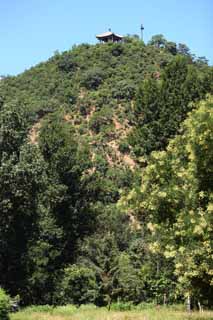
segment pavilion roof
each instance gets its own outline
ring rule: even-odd
[[[118,38],[122,39],[123,37],[123,36],[110,31],[104,33],[97,35],[96,34],[96,38],[105,38],[109,37],[113,35]]]

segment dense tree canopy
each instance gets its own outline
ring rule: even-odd
[[[137,36],[127,36],[122,43],[110,43],[93,45],[82,44],[62,53],[56,52],[52,58],[15,77],[6,76],[0,82],[0,286],[13,296],[20,294],[22,304],[40,304],[91,303],[110,306],[111,302],[118,300],[137,304],[141,302],[170,303],[183,301],[187,295],[205,305],[212,306],[212,243],[213,239],[212,202],[213,125],[212,120],[213,71],[204,57],[195,58],[185,44],[178,44],[166,40],[163,35],[155,35],[146,46]]]
[[[213,101],[210,97],[206,102],[202,102],[197,110],[193,111],[185,122],[182,128],[182,134],[170,141],[166,151],[153,152],[148,165],[143,173],[141,188],[132,191],[128,197],[128,202],[127,207],[130,206],[131,210],[138,212],[139,218],[143,223],[143,226],[150,235],[149,244],[151,252],[164,255],[166,259],[174,261],[174,273],[177,277],[178,283],[176,290],[183,295],[191,294],[195,298],[200,299],[207,304],[211,305],[213,293],[212,262],[213,221],[212,220],[212,185],[213,173],[212,169],[213,157]]]

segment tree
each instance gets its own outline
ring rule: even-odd
[[[209,100],[201,103],[198,109],[193,111],[184,123],[183,130],[183,134],[170,141],[170,143],[166,151],[154,152],[151,155],[150,161],[143,174],[142,183],[140,190],[136,189],[128,196],[128,204],[125,204],[132,210],[140,212],[142,221],[147,232],[151,234],[150,243],[150,248],[151,252],[164,255],[168,260],[173,260],[175,268],[174,273],[177,276],[179,285],[177,292],[183,296],[191,295],[196,299],[208,305],[212,305],[212,263],[211,259],[212,251],[212,203],[212,185],[211,183],[213,175],[212,167],[210,164],[213,160],[213,111],[213,101],[210,97]]]
[[[135,111],[135,115],[137,124],[136,128],[129,137],[129,142],[134,145],[134,150],[136,154],[147,154],[154,149],[157,149],[157,144],[156,137],[159,131],[158,124],[160,109],[160,103],[159,98],[160,92],[160,88],[157,81],[154,79],[150,79],[144,81],[140,87],[137,94],[136,98]]]
[[[62,57],[58,56],[58,53],[56,56],[58,59],[58,68],[62,71],[67,73],[71,73],[71,74],[76,71],[78,65],[75,60],[70,53],[65,53]]]
[[[3,97],[0,96],[0,109],[1,109],[4,103],[4,101]]]
[[[140,120],[139,120],[141,125],[149,123],[150,121],[158,119],[159,115],[159,108],[158,101],[159,91],[159,87],[158,82],[154,79],[147,79],[149,80],[145,80],[139,88],[136,99],[137,97],[135,108],[135,114],[137,118],[138,116]]]
[[[166,50],[168,50],[171,54],[176,55],[177,53],[177,46],[175,42],[167,41],[165,46]]]
[[[65,268],[61,283],[58,289],[60,295],[58,298],[59,302],[65,304],[75,304],[79,305],[89,303],[93,303],[96,301],[98,294],[98,284],[97,286],[95,271],[90,268],[76,265],[72,265]]]
[[[100,111],[95,112],[91,118],[89,122],[89,127],[93,132],[97,134],[101,131],[103,132],[106,127],[110,125],[112,125],[112,116],[110,108],[106,106],[103,106]]]
[[[185,119],[188,112],[193,108],[193,104],[189,102],[195,102],[204,97],[204,93],[201,81],[200,80],[198,74],[194,68],[188,64],[187,58],[178,56],[166,67],[162,77],[163,78],[161,90],[161,110],[159,118],[159,122],[162,132],[162,133],[155,138],[159,141],[161,148],[163,148],[167,145],[169,138],[174,137],[178,131],[181,123]]]
[[[115,287],[114,291],[116,292],[117,290],[117,298],[127,302],[130,301],[137,303],[142,302],[140,301],[144,300],[145,294],[145,283],[142,270],[139,267],[138,269],[134,267],[133,263],[131,261],[130,256],[126,253],[121,253],[119,257],[118,258],[118,264],[114,282],[115,282]]]
[[[208,59],[204,56],[200,56],[202,57],[198,57],[196,60],[196,63],[200,66],[204,66],[208,65]]]
[[[153,36],[152,37],[148,44],[156,46],[158,48],[165,47],[167,41],[166,40],[162,34],[158,34]]]
[[[45,170],[46,166],[42,157],[36,147],[32,147],[29,145],[24,145],[20,151],[19,160],[15,154],[9,157],[4,155],[1,161],[0,172],[0,182],[1,186],[0,197],[0,211],[1,215],[0,224],[0,271],[1,277],[0,281],[2,285],[10,291],[13,296],[21,291],[24,296],[27,274],[27,261],[28,247],[29,243],[35,239],[39,214],[38,209],[40,205],[41,195],[45,190],[47,186],[47,178]]]
[[[88,90],[92,89],[96,90],[103,81],[104,77],[104,72],[102,69],[95,67],[94,68],[88,69],[82,76],[81,84],[87,88]]]
[[[133,82],[131,82],[126,80],[122,80],[118,82],[116,88],[113,88],[112,90],[112,94],[114,98],[119,99],[125,99],[128,101],[132,100],[135,95],[136,88]]]
[[[9,298],[9,297],[1,287],[0,289],[0,318],[3,320],[9,320],[10,303]]]
[[[178,44],[178,48],[177,50],[179,54],[187,56],[190,56],[190,50],[187,46],[187,45],[180,43]]]
[[[135,112],[136,129],[129,135],[129,141],[134,147],[134,152],[138,155],[148,155],[151,151],[156,150],[164,149],[168,143],[169,139],[177,134],[178,131],[182,122],[186,117],[187,113],[193,108],[192,102],[195,102],[204,97],[206,92],[207,91],[194,66],[188,64],[188,59],[185,57],[177,56],[167,66],[161,76],[162,81],[160,82],[154,79],[151,79],[144,81],[140,88],[136,97]]]
[[[46,207],[41,206],[37,223],[37,232],[33,239],[28,244],[27,267],[28,272],[27,285],[28,288],[25,299],[25,303],[42,304],[53,304],[55,300],[55,292],[57,289],[58,282],[60,282],[61,268],[61,261],[64,242],[63,241],[63,229],[57,225],[56,220],[51,209],[51,205],[48,206],[47,203],[53,202],[55,200],[49,189],[45,197],[46,202]],[[59,196],[61,192],[57,192],[57,196]]]
[[[118,248],[116,243],[114,234],[109,232],[104,236],[98,235],[92,236],[86,239],[84,243],[81,247],[80,252],[79,263],[82,265],[87,266],[93,269],[96,274],[99,291],[97,299],[97,304],[101,305],[106,304],[109,306],[113,300],[117,295],[117,291],[114,285],[116,271],[117,269],[117,260],[119,252]]]
[[[94,199],[92,198],[93,192],[89,187],[90,177],[89,170],[92,164],[90,158],[90,151],[87,143],[82,140],[78,141],[79,137],[75,133],[74,129],[69,123],[65,122],[62,114],[53,114],[43,126],[40,133],[40,148],[42,153],[48,164],[48,169],[52,178],[53,183],[62,187],[62,194],[54,209],[54,216],[58,225],[62,228],[64,235],[63,239],[64,243],[62,252],[63,258],[63,263],[73,263],[73,256],[77,240],[84,237],[85,234],[89,234],[95,227],[95,216],[92,208]]]
[[[211,185],[211,159],[207,154],[205,136],[209,137],[207,128],[203,136],[205,117],[199,117],[200,127],[196,121],[195,140],[189,146],[196,145],[201,139],[204,143],[204,149],[200,144],[192,166],[185,148],[191,138],[180,125],[190,111],[197,108],[197,101],[208,92],[212,92],[213,69],[203,62],[194,60],[190,55],[178,53],[174,43],[166,41],[161,34],[153,39],[153,45],[146,45],[135,36],[124,39],[125,43],[98,45],[81,44],[61,54],[57,53],[46,62],[41,63],[17,76],[5,77],[0,83],[0,128],[0,283],[11,295],[20,294],[22,304],[48,304],[63,303],[62,298],[75,303],[94,302],[101,306],[120,299],[137,303],[141,300],[162,303],[165,293],[171,302],[190,289],[194,296],[203,296],[205,291],[211,296],[210,275],[205,272],[205,264],[210,266],[208,253],[211,241],[201,216],[211,222],[207,210]],[[122,194],[128,200],[125,196],[132,188],[137,195],[143,185],[145,189],[142,199],[138,196],[136,204],[132,198],[132,207],[124,212],[116,206]],[[190,259],[186,260],[189,265],[178,272],[177,262],[183,264],[184,254],[178,249],[182,243]],[[165,151],[170,139],[181,133],[183,134],[170,153]],[[192,279],[189,270],[196,271],[192,264],[193,259],[203,267],[198,267],[198,275]],[[200,227],[194,231],[188,213],[193,209],[193,218]],[[201,259],[194,250],[197,243],[206,250],[206,255],[201,249]],[[177,281],[183,269],[185,282]],[[29,137],[35,133],[36,137],[35,146]],[[184,168],[185,180],[177,175]],[[178,238],[177,232],[181,232],[182,224],[185,234]],[[197,189],[201,189],[201,196],[197,196]],[[180,226],[176,225],[179,216],[181,220]],[[143,179],[141,184],[140,177],[141,166]],[[165,152],[152,154],[152,150]],[[173,244],[176,256],[172,256]],[[199,168],[199,173],[194,171],[195,167]],[[207,242],[203,241],[205,235]]]
[[[13,152],[18,152],[19,148],[23,143],[26,138],[28,126],[27,119],[27,114],[25,109],[20,107],[17,102],[9,104],[4,104],[0,112],[0,159],[2,156],[3,152],[10,154]]]

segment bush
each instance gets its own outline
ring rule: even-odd
[[[115,303],[112,303],[111,308],[111,310],[116,311],[129,311],[133,309],[134,307],[132,302],[123,302],[119,301]]]
[[[58,68],[62,71],[68,73],[74,72],[75,71],[77,67],[77,63],[76,62],[70,54],[65,54],[61,56],[59,61],[58,64]]]
[[[0,289],[0,319],[3,320],[9,320],[10,303],[10,299],[9,297],[1,287]]]
[[[97,134],[101,131],[105,131],[106,127],[110,126],[112,123],[112,114],[111,109],[107,107],[103,107],[100,111],[94,113],[89,122],[89,129],[93,131],[93,132]]]
[[[104,77],[104,73],[102,69],[95,67],[92,68],[86,71],[85,72],[82,77],[81,84],[86,88],[89,90],[93,89],[97,89],[99,86],[103,81]]]
[[[133,81],[125,80],[121,80],[116,83],[116,88],[115,86],[112,90],[112,94],[113,98],[120,99],[125,99],[129,101],[133,99],[135,95],[136,91],[136,87]]]
[[[130,152],[130,148],[128,142],[125,140],[124,140],[120,142],[119,147],[119,151],[123,153],[129,153]]]
[[[98,292],[98,288],[94,271],[92,269],[75,265],[71,265],[65,269],[64,275],[61,284],[60,292],[61,296],[61,303],[66,304],[78,304],[78,305],[95,302]]]
[[[124,45],[121,43],[114,43],[111,50],[112,55],[116,57],[121,55],[124,51]]]

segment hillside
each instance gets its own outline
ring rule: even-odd
[[[133,160],[125,161],[118,149],[121,142],[125,139],[131,128],[134,121],[133,109],[134,107],[134,100],[137,88],[141,81],[161,70],[161,66],[171,60],[172,56],[169,52],[163,51],[154,47],[146,47],[139,41],[129,39],[129,43],[121,44],[109,44],[104,46],[100,45],[92,46],[84,44],[62,54],[57,54],[46,63],[43,63],[19,76],[10,78],[5,80],[1,87],[1,95],[5,97],[5,103],[9,102],[15,98],[19,105],[25,105],[30,108],[31,118],[32,123],[40,123],[46,114],[60,109],[63,114],[64,120],[74,126],[77,134],[85,135],[91,145],[95,146],[95,154],[97,148],[101,148],[100,153],[104,152],[106,160],[107,158],[109,163],[111,158],[115,157],[118,161],[123,159],[126,164],[131,163],[131,168],[134,164]]]
[[[192,58],[186,46],[179,44],[178,48],[174,43],[168,42],[162,46],[154,38],[147,47],[136,38],[126,38],[125,43],[98,45],[93,46],[86,44],[81,45],[61,54],[57,53],[46,63],[42,63],[18,76],[6,78],[0,85],[0,94],[4,99],[5,103],[16,103],[18,108],[27,107],[27,124],[33,126],[32,131],[36,134],[34,130],[44,119],[48,118],[48,114],[56,111],[61,112],[62,117],[75,128],[76,134],[84,135],[91,145],[95,146],[95,154],[99,145],[109,162],[113,156],[127,165],[134,166],[134,160],[124,157],[119,151],[119,147],[125,151],[125,145],[132,141],[127,141],[132,129],[137,126],[138,116],[137,106],[135,102],[139,87],[144,80],[152,78],[158,80],[155,82],[162,82],[163,72],[166,65],[174,60],[178,53],[186,57],[186,65],[192,65]],[[205,83],[209,88],[200,88],[200,93],[195,92],[194,100],[198,98],[199,94],[203,97],[206,92],[211,90],[206,78],[211,76],[211,69],[205,64],[205,60],[197,59],[191,71],[194,75],[189,73],[189,83],[195,77],[195,81]],[[203,84],[195,83],[194,86]],[[134,158],[134,152],[131,153]]]
[[[146,45],[136,37],[126,37],[124,43],[110,43],[93,45],[85,44],[75,46],[69,51],[54,54],[49,60],[34,67],[15,77],[6,77],[0,81],[0,121],[1,125],[0,156],[1,161],[0,174],[1,189],[0,194],[0,285],[14,296],[19,294],[23,304],[37,304],[94,303],[98,305],[105,305],[117,300],[136,303],[141,301],[163,303],[166,299],[169,303],[183,301],[189,292],[194,306],[199,301],[212,307],[212,271],[211,267],[212,241],[211,215],[212,189],[210,180],[212,176],[212,113],[213,71],[204,58],[197,58],[192,55],[186,45],[173,43],[158,34]],[[203,230],[194,233],[183,218],[190,215],[193,222]],[[189,268],[183,268],[183,259],[188,259]],[[196,248],[205,247],[198,258]],[[197,258],[202,267],[196,268]],[[191,241],[193,248],[187,246]],[[183,189],[192,191],[183,193]]]

